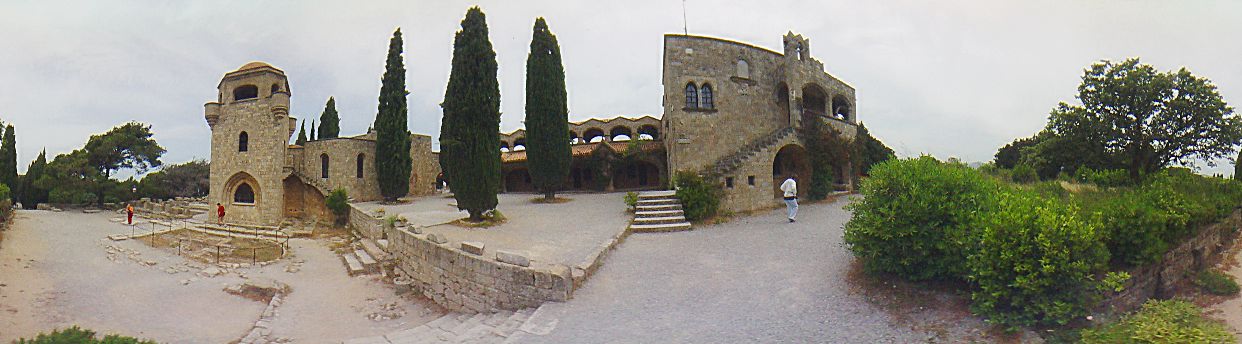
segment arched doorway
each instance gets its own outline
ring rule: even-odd
[[[780,187],[783,182],[790,177],[796,175],[797,190],[799,197],[803,197],[809,188],[812,175],[812,171],[809,157],[805,148],[796,144],[789,144],[784,146],[778,151],[773,160],[772,170],[773,186],[773,194],[775,198],[783,198],[783,193]]]
[[[802,111],[801,118],[803,123],[807,123],[816,120],[820,117],[828,115],[828,98],[823,88],[815,84],[808,84],[802,88]]]
[[[661,185],[661,180],[660,169],[653,163],[646,161],[633,161],[618,166],[614,171],[612,184],[615,190],[621,190],[644,189],[655,188]]]
[[[781,114],[788,125],[792,125],[793,123],[790,110],[790,92],[786,83],[782,82],[778,84],[775,100],[777,104]]]

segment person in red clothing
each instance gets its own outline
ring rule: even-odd
[[[219,203],[217,203],[217,223],[221,225],[223,225],[223,221],[225,214],[225,209],[223,205]]]
[[[133,204],[127,204],[126,208],[127,212],[127,223],[131,225],[133,224],[134,209],[132,205]]]

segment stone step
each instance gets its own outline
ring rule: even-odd
[[[289,234],[283,231],[274,231],[270,229],[262,230],[258,230],[251,228],[238,227],[229,225],[221,226],[213,224],[197,224],[196,227],[222,233],[226,236],[247,237],[255,237],[275,239],[279,238],[282,239],[289,235]]]
[[[675,210],[665,210],[643,211],[639,211],[635,212],[635,218],[650,217],[680,216],[684,216],[684,211],[679,209]]]
[[[364,238],[360,241],[362,248],[365,252],[376,260],[381,261],[388,259],[388,255],[386,251],[382,249],[380,245],[371,239]]]
[[[634,219],[634,224],[644,225],[653,224],[672,224],[686,222],[685,216],[667,216],[665,217],[640,217]]]
[[[691,229],[691,224],[688,222],[683,222],[679,223],[651,224],[634,224],[629,227],[633,232],[666,232],[683,231]]]
[[[644,199],[661,198],[675,196],[676,192],[673,190],[661,190],[657,191],[647,191],[639,192],[638,195],[640,199]]]
[[[636,212],[651,211],[674,210],[681,210],[682,208],[679,202],[678,204],[656,205],[642,205],[636,206]]]
[[[424,324],[410,329],[402,330],[390,333],[384,336],[391,344],[410,344],[424,342],[430,338],[436,338],[432,328]]]
[[[377,261],[369,254],[364,250],[359,249],[354,251],[354,254],[357,258],[357,260],[367,272],[375,272],[379,270],[379,266]]]
[[[458,339],[464,338],[464,334],[471,329],[480,324],[488,317],[488,314],[481,313],[477,313],[459,324],[449,331],[450,332],[456,335]]]
[[[671,197],[669,198],[645,199],[639,200],[635,205],[658,205],[673,204],[677,204],[681,202],[676,198]]]
[[[345,254],[340,257],[342,257],[346,266],[349,276],[354,276],[362,274],[367,271],[354,255],[350,254]]]

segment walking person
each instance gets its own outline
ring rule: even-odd
[[[795,218],[798,210],[797,193],[797,184],[796,182],[797,174],[792,174],[781,184],[781,189],[783,192],[784,200],[787,206],[788,221],[791,223],[795,222]]]
[[[225,223],[223,222],[225,215],[225,210],[224,206],[220,203],[217,203],[217,223],[218,225],[222,225]]]
[[[134,224],[133,223],[134,209],[131,203],[126,205],[127,215],[127,223],[130,225]]]

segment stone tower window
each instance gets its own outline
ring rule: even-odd
[[[356,178],[363,178],[364,174],[364,168],[365,154],[358,154],[356,161]]]
[[[329,174],[328,170],[329,166],[329,158],[327,154],[320,154],[321,172],[321,178],[325,179],[329,178]]]
[[[239,134],[238,143],[238,152],[248,152],[248,133],[244,131]]]
[[[698,108],[698,94],[696,86],[692,83],[688,83],[685,89],[685,107],[689,109],[693,109]]]
[[[271,93],[274,94],[280,91],[280,88],[278,84],[272,84],[271,89]]]
[[[748,62],[745,60],[738,60],[737,62],[736,71],[737,77],[741,78],[750,79],[750,74]]]
[[[241,183],[234,192],[233,203],[255,204],[255,195],[253,190],[249,183]]]
[[[700,102],[701,107],[707,109],[714,109],[714,102],[712,88],[709,84],[704,84],[700,90],[701,95]]]
[[[238,87],[233,90],[234,101],[238,101],[256,98],[258,97],[258,90],[257,86],[251,85],[244,85]]]

